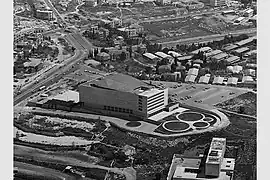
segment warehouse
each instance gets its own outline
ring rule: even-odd
[[[244,53],[249,51],[249,48],[247,47],[242,47],[240,48],[239,48],[233,51],[232,54],[236,55],[237,56],[242,56]]]
[[[230,65],[236,63],[240,61],[240,57],[236,56],[232,56],[226,59],[225,60],[228,65]]]

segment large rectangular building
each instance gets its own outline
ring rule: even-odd
[[[92,82],[87,82],[79,86],[79,100],[83,103],[85,107],[89,107],[93,109],[98,109],[109,114],[113,114],[126,115],[132,117],[137,117],[145,119],[151,116],[164,109],[168,102],[168,89],[159,89],[153,86],[129,76],[121,74],[111,74]]]
[[[218,177],[220,173],[220,171],[224,156],[226,148],[226,139],[224,138],[213,138],[211,143],[207,158],[206,160],[205,173],[207,176],[211,176]]]

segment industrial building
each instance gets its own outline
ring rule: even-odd
[[[209,179],[214,180],[229,180],[233,179],[233,175],[235,164],[235,159],[231,158],[224,158],[226,147],[226,138],[213,138],[207,155],[204,155],[202,151],[198,156],[187,156],[178,154],[174,154],[168,175],[167,180],[205,180]]]
[[[135,117],[145,119],[163,110],[167,106],[168,102],[168,89],[159,89],[156,87],[136,79],[130,76],[121,74],[109,74],[109,75],[91,82],[87,82],[79,86],[79,96],[80,102],[84,104],[84,107],[100,111],[108,115],[122,115],[130,117]]]

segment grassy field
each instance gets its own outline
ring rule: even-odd
[[[242,113],[249,115],[256,116],[257,114],[257,97],[255,93],[251,92],[246,92],[248,93],[242,94],[234,98],[224,102],[216,105],[216,107],[218,107],[227,110],[235,112],[239,113],[238,112],[240,111],[240,107],[242,107],[244,108]]]

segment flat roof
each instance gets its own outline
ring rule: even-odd
[[[197,76],[195,75],[187,75],[185,79],[185,82],[194,82]]]
[[[174,51],[168,51],[168,54],[173,56],[174,57],[179,57],[183,55]]]
[[[250,76],[243,76],[242,81],[243,82],[253,82],[254,81],[252,77]]]
[[[226,146],[226,139],[224,138],[213,138],[211,143],[208,155],[206,161],[207,164],[220,164],[225,152]]]
[[[231,44],[229,45],[228,45],[224,47],[223,46],[223,50],[228,51],[232,50],[240,46],[236,45],[237,44]]]
[[[118,73],[114,73],[103,77],[102,79],[102,77],[97,80],[91,82],[87,82],[82,85],[85,86],[93,86],[101,88],[105,88],[108,89],[121,91],[126,92],[137,93],[141,93],[140,89],[145,91],[151,89],[156,88],[144,82],[130,76]]]
[[[193,75],[197,76],[199,71],[200,70],[196,68],[193,68],[189,69],[189,70],[187,74],[189,75]]]
[[[224,60],[228,62],[232,62],[240,59],[240,57],[236,56],[232,56]]]
[[[213,81],[213,84],[222,84],[224,79],[224,77],[215,77]]]
[[[239,46],[242,46],[251,42],[258,37],[254,36],[252,37],[251,37],[247,39],[240,41],[236,43],[235,44]]]
[[[222,53],[218,54],[212,57],[213,58],[219,60],[217,59],[221,59],[227,57],[229,55],[226,53]]]
[[[238,82],[238,78],[236,77],[229,77],[227,81],[227,84],[231,84],[236,85]]]
[[[235,50],[233,51],[237,53],[242,53],[249,50],[249,48],[247,47],[243,47],[239,48]]]
[[[224,51],[218,50],[214,50],[210,52],[205,54],[207,57],[209,56],[213,56],[221,53]]]
[[[212,48],[208,47],[202,47],[202,48],[192,51],[191,54],[196,54],[200,51],[204,52],[207,51],[212,50]]]
[[[189,60],[194,56],[192,55],[188,55],[186,56],[182,56],[177,58],[178,61],[182,61]]]
[[[79,102],[79,92],[69,90],[63,93],[61,93],[53,97],[48,98],[51,99],[52,101],[52,99],[56,100],[65,101],[74,101],[75,103]]]
[[[199,83],[204,83],[208,84],[210,79],[210,76],[201,76],[199,80]]]
[[[154,60],[152,59],[158,58],[160,58],[155,55],[151,53],[145,53],[142,55],[148,58]]]
[[[169,55],[162,52],[157,52],[154,54],[162,58],[171,58],[173,57]]]

